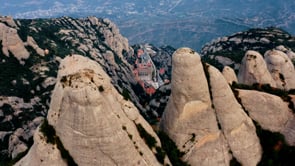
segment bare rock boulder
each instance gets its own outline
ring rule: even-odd
[[[239,70],[238,77],[238,82],[241,83],[249,85],[251,85],[255,83],[266,84],[268,84],[273,87],[276,87],[276,83],[272,77],[261,54],[255,51],[248,50],[250,51],[247,51],[243,59]]]
[[[30,46],[36,51],[38,55],[45,56],[45,51],[39,47],[37,43],[36,42],[33,37],[29,36],[28,35],[26,44]]]
[[[295,72],[294,67],[290,59],[284,52],[276,50],[270,50],[265,53],[264,58],[267,65],[267,67],[271,74],[273,78],[276,82],[278,88],[289,90],[290,89],[294,89],[295,87]]]
[[[249,112],[249,116],[258,123],[264,129],[269,130],[273,132],[279,132],[284,135],[286,140],[290,145],[294,145],[295,135],[294,120],[294,116],[288,107],[288,103],[284,102],[280,97],[266,93],[252,90],[238,90],[241,101],[246,110]]]
[[[222,73],[228,84],[233,84],[231,83],[236,82],[237,84],[238,80],[234,70],[230,67],[229,66],[225,66],[222,71]]]
[[[242,103],[245,108],[249,113],[250,117],[261,125],[262,128],[267,129],[274,132],[281,132],[289,118],[289,112],[288,103],[284,102],[280,97],[266,93],[252,90],[238,90]]]
[[[280,45],[275,48],[275,49],[283,52],[292,60],[290,61],[294,61],[295,59],[295,53],[289,48],[284,47],[286,46]]]

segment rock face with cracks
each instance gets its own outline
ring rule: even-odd
[[[161,165],[157,160],[154,153],[155,147],[149,148],[137,130],[136,125],[140,125],[157,141],[156,146],[161,146],[158,138],[151,127],[141,116],[138,111],[132,103],[123,99],[111,84],[109,78],[98,64],[84,57],[77,55],[73,55],[65,58],[61,63],[56,84],[47,118],[50,125],[54,127],[57,135],[74,160],[79,165],[148,165],[152,166]],[[38,149],[44,149],[46,153],[49,146],[40,140],[40,132],[36,132],[34,144],[27,155],[17,164],[22,165],[26,164],[33,165],[44,165],[36,160],[42,159],[42,154],[38,154]],[[56,157],[51,159],[45,159],[50,163],[54,158],[54,162],[63,161],[57,154]],[[167,157],[164,162],[169,163]]]

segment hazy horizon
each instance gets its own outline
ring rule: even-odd
[[[20,0],[12,0],[8,2],[4,2],[0,9],[2,15],[9,15],[15,18],[53,18],[63,16],[77,17],[98,16],[96,17],[108,18],[117,24],[122,34],[128,38],[131,44],[142,43],[150,43],[157,46],[166,45],[170,45],[174,47],[188,46],[196,49],[200,49],[202,45],[217,37],[228,35],[250,28],[275,26],[283,29],[292,34],[295,34],[295,1],[288,0],[284,1],[270,0],[266,1],[256,0],[241,0],[237,1],[223,0],[164,0],[145,0],[141,1],[119,0],[90,0],[92,1],[78,0],[73,1],[65,0],[54,1],[40,0],[32,0],[28,1]]]

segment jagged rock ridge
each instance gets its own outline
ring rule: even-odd
[[[218,38],[207,44],[203,47],[201,52],[204,57],[202,57],[203,60],[215,66],[222,71],[223,66],[229,66],[238,71],[239,66],[244,55],[248,50],[253,50],[258,52],[263,55],[266,51],[278,47],[283,47],[285,52],[289,54],[290,56],[293,55],[292,50],[295,50],[295,38],[290,34],[281,29],[271,27],[267,28],[254,28],[243,32],[239,32],[232,35],[226,37],[222,37]]]
[[[129,45],[127,39],[122,36],[114,23],[107,19],[101,19],[94,17],[90,17],[82,19],[76,19],[68,17],[63,17],[56,19],[40,19],[36,24],[35,20],[19,20],[20,26],[20,36],[25,39],[28,35],[33,37],[42,49],[48,49],[52,56],[63,57],[70,54],[77,53],[91,58],[101,64],[104,69],[112,78],[112,82],[121,93],[125,89],[127,90],[131,99],[141,111],[144,111],[139,102],[137,97],[132,88],[136,83],[132,75],[129,64],[125,61],[124,56],[129,56],[133,54],[133,50]],[[46,35],[43,36],[37,35],[41,33]]]
[[[25,152],[32,144],[32,136],[36,128],[42,120],[42,117],[46,116],[51,93],[55,83],[55,75],[54,71],[57,67],[58,61],[49,61],[47,57],[43,57],[36,52],[45,53],[36,46],[32,38],[28,37],[28,39],[23,40],[19,37],[18,33],[20,29],[11,17],[1,17],[0,19],[1,29],[0,27],[1,34],[0,43],[1,47],[0,54],[1,59],[0,64],[1,71],[0,76],[1,81],[0,86],[0,131],[1,135],[0,142],[0,161],[4,163],[11,158],[16,158],[21,153]],[[35,47],[38,51],[34,50]]]
[[[268,50],[265,54],[263,59],[262,55],[255,51],[251,50],[247,51],[241,63],[238,75],[238,83],[247,85],[260,84],[269,85],[270,87],[277,88],[285,90],[295,89],[295,79],[294,75],[295,73],[294,66],[291,61],[291,60],[286,54],[281,51],[273,49],[274,50]]]

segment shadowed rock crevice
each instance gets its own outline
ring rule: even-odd
[[[41,125],[40,128],[40,130],[44,136],[46,140],[46,142],[51,144],[56,145],[60,152],[61,156],[65,161],[66,159],[67,164],[73,166],[78,166],[76,162],[75,162],[73,158],[68,151],[68,150],[65,149],[60,139],[56,134],[55,129],[54,130],[53,126],[49,125],[47,120],[45,119]]]

